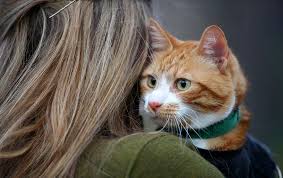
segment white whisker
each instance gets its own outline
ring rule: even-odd
[[[203,139],[196,131],[193,127],[189,126],[191,125],[189,124],[185,121],[187,123],[191,130],[193,130],[200,139]]]
[[[185,121],[183,117],[183,120],[181,116],[180,118],[181,122],[180,120],[181,123],[183,128],[185,129],[186,133],[186,144],[189,136],[189,140],[192,141],[193,140],[188,131],[187,126],[185,126],[183,124],[181,121],[184,121],[186,125],[187,125],[190,127],[190,126],[186,121],[186,119]],[[196,146],[193,144],[192,144],[195,149],[197,150]]]
[[[166,123],[164,125],[158,132],[162,132],[165,127],[166,127],[169,122],[169,120],[171,119],[167,118]]]

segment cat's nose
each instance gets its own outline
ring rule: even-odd
[[[160,108],[161,104],[158,102],[149,102],[148,104],[150,107],[154,112],[159,108]]]

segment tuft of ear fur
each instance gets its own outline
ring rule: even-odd
[[[221,72],[223,72],[224,71],[226,67],[229,54],[229,49],[226,38],[224,33],[218,26],[214,25],[207,27],[203,33],[198,47],[198,53],[203,56],[205,56],[212,60],[216,64]]]
[[[158,22],[151,18],[149,24],[148,31],[149,29],[150,41],[153,52],[158,52],[172,49],[173,47],[169,37],[166,31],[162,28]]]

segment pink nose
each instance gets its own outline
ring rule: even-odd
[[[148,103],[150,107],[153,111],[155,111],[162,105],[158,102],[150,102]]]

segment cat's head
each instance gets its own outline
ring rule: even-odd
[[[151,62],[143,71],[140,83],[141,94],[140,111],[141,115],[153,118],[153,120],[161,126],[167,123],[175,125],[175,122],[183,122],[179,124],[189,125],[194,128],[204,128],[223,119],[229,115],[232,110],[240,104],[244,97],[246,90],[246,81],[239,66],[238,61],[229,48],[223,31],[218,26],[211,26],[205,29],[199,41],[182,41],[177,39],[167,32],[155,21],[151,19],[149,27],[152,53]]]

